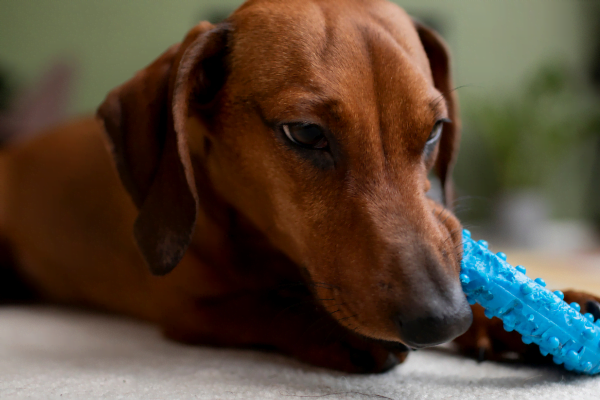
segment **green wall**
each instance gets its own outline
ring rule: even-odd
[[[242,1],[236,0],[0,0],[0,63],[14,73],[18,82],[23,84],[33,81],[50,61],[60,56],[71,56],[80,61],[80,75],[71,112],[78,113],[91,111],[99,104],[108,90],[124,81],[158,55],[171,44],[180,40],[188,29],[200,19],[231,10]],[[454,54],[456,69],[456,85],[472,85],[469,90],[461,92],[461,96],[494,96],[518,87],[526,75],[535,70],[536,66],[545,60],[562,60],[578,69],[586,62],[588,42],[586,38],[590,27],[585,18],[588,1],[580,0],[406,0],[397,2],[411,12],[440,21]]]

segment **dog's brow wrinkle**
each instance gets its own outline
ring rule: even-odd
[[[371,78],[371,89],[376,98],[377,88],[377,83],[374,77],[376,67],[375,63],[376,57],[372,41],[373,34],[377,37],[381,36],[378,31],[374,31],[367,26],[362,26],[361,30],[364,46],[364,50],[366,51],[366,55],[369,61],[370,74]],[[386,150],[381,135],[382,130],[381,107],[380,102],[376,102],[376,116],[377,120],[374,126],[377,127],[379,134],[380,145],[383,157],[385,163],[387,159]]]
[[[324,43],[319,52],[318,58],[322,60],[326,59],[330,55],[334,40],[334,25],[331,20],[331,16],[325,10],[321,9],[322,16],[325,22],[325,32]]]
[[[394,36],[394,31],[382,24],[360,26],[364,42],[364,47],[370,69],[371,92],[376,100],[370,104],[374,111],[371,116],[370,126],[379,132],[372,137],[379,143],[372,142],[373,146],[381,150],[381,160],[387,171],[393,174],[392,165],[399,154],[409,147],[414,148],[416,141],[415,137],[421,137],[423,131],[427,130],[433,126],[428,119],[433,117],[427,112],[417,111],[423,107],[429,108],[426,102],[420,101],[418,92],[430,89],[430,80],[422,67],[411,54],[412,50],[408,48]],[[402,89],[397,96],[390,95],[393,87],[389,85],[401,85]],[[422,154],[419,148],[418,155]]]
[[[369,15],[373,20],[377,22],[377,25],[390,35],[392,37],[394,37],[394,33],[392,29],[388,26],[387,22],[378,15],[370,11]]]

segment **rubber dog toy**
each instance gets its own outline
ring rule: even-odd
[[[595,322],[592,314],[581,315],[579,303],[567,304],[564,300],[564,294],[559,291],[551,292],[545,288],[546,284],[541,278],[532,280],[525,275],[526,269],[522,266],[512,267],[506,260],[506,255],[500,252],[495,254],[489,251],[487,242],[481,240],[475,243],[468,230],[463,230],[464,253],[462,262],[460,279],[469,304],[479,303],[485,310],[486,318],[498,317],[503,321],[505,330],[510,331],[517,330],[522,336],[522,341],[527,344],[533,343],[537,344],[542,355],[552,354],[555,364],[563,364],[566,369],[592,375],[600,372],[600,318]]]

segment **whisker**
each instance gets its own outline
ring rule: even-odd
[[[452,235],[453,234],[449,233],[448,237],[445,239],[441,246],[445,245],[447,241],[452,239]]]
[[[464,244],[462,243],[461,243],[457,245],[453,248],[455,249],[459,248],[463,248]]]
[[[452,213],[448,213],[448,215],[441,223],[443,226],[447,220],[452,216]]]
[[[453,207],[457,205],[460,202],[464,202],[468,200],[481,200],[486,202],[490,202],[491,200],[489,197],[481,196],[468,195],[464,195],[454,199],[451,203]]]
[[[356,317],[359,314],[355,314],[353,315],[339,319],[336,320],[339,322],[340,322],[344,320],[348,320],[347,319]]]
[[[478,88],[482,88],[484,87],[480,85],[470,84],[464,84],[466,85],[461,85],[456,87],[449,92],[451,93],[458,90],[465,88],[471,87]]]
[[[447,211],[447,209],[443,207],[442,207],[440,212],[438,213],[437,218],[438,220],[441,219],[442,214]]]
[[[317,332],[328,327],[329,325],[329,329],[327,333],[327,340],[336,329],[339,328],[335,322],[336,318],[332,315],[342,311],[341,306],[346,303],[342,303],[340,304],[336,304],[339,308],[336,310],[331,312],[327,312],[327,315],[320,318],[310,325],[305,332],[308,332],[311,327],[313,332]],[[320,324],[322,326],[317,326]]]
[[[455,233],[462,231],[462,227],[459,227],[454,229],[450,231],[449,232],[449,237],[452,238]]]
[[[470,224],[463,224],[463,229],[468,229],[468,230],[481,228],[481,226],[480,225]]]
[[[443,101],[445,100],[445,96],[446,95],[442,94],[441,95],[434,99],[431,103],[432,107],[435,108]]]
[[[453,209],[454,214],[465,211],[472,209],[472,207],[471,206],[463,205],[459,205]]]
[[[330,312],[326,310],[326,315],[319,318],[314,322],[306,329],[305,333],[308,333],[311,328],[314,328],[312,332],[316,332],[322,329],[327,327],[328,323],[331,323],[332,327],[329,332],[327,336],[331,336],[332,330],[336,328],[334,321],[339,321],[332,315],[342,311],[342,306],[346,304],[345,302],[341,303],[336,303],[332,305],[339,308],[334,311]],[[322,322],[322,326],[315,326]],[[346,318],[341,318],[344,319]]]

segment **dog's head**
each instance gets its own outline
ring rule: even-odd
[[[365,336],[420,347],[450,340],[467,329],[472,317],[458,280],[461,248],[460,224],[450,211],[425,196],[430,186],[427,173],[435,167],[448,200],[451,196],[450,174],[457,147],[459,122],[445,46],[436,34],[412,21],[399,7],[382,0],[250,0],[221,25],[201,24],[192,30],[181,44],[174,46],[130,81],[113,91],[98,111],[111,140],[121,179],[140,211],[134,230],[138,244],[153,274],[165,274],[177,265],[190,243],[203,190],[197,183],[199,174],[209,180],[215,192],[246,217],[305,272],[322,304],[341,324]]]

